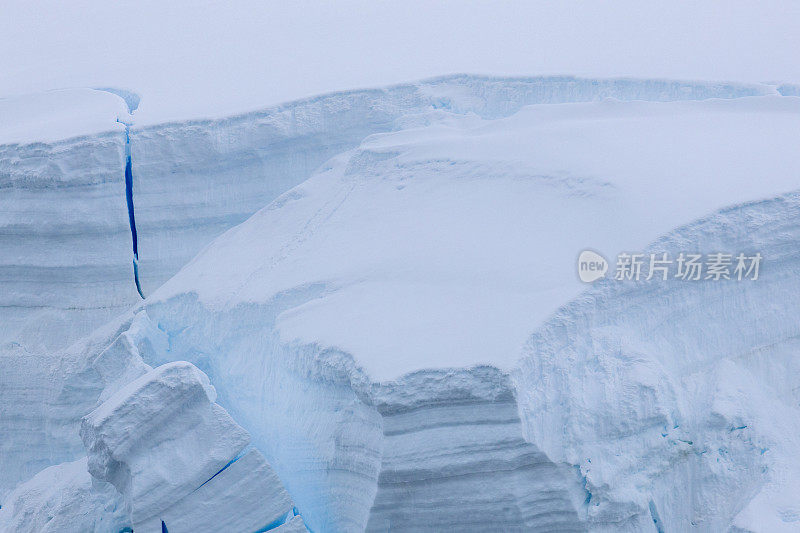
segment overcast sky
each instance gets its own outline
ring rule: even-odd
[[[5,0],[0,7],[0,96],[69,87],[115,86],[132,89],[143,95],[140,118],[151,121],[229,114],[333,90],[382,85],[456,72],[510,75],[571,74],[587,76],[669,77],[686,79],[800,82],[800,2],[695,1],[691,2],[593,1],[501,2],[411,0],[384,2],[373,0],[348,2],[163,0],[129,1],[85,0]]]

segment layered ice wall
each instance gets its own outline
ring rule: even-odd
[[[782,495],[792,493],[794,426],[793,310],[784,304],[795,270],[797,202],[793,196],[716,212],[720,208],[797,189],[800,99],[777,94],[773,87],[571,79],[492,80],[460,76],[385,90],[333,95],[232,119],[132,130],[133,175],[146,301],[70,347],[33,359],[19,345],[6,352],[8,372],[0,376],[4,410],[0,497],[47,466],[77,460],[87,452],[78,434],[82,419],[152,367],[187,360],[208,375],[217,392],[216,401],[246,432],[287,490],[311,531],[461,530],[685,530],[736,527],[766,532],[759,519],[790,530],[795,509]],[[618,251],[643,251],[655,241],[654,249],[741,247],[765,255],[763,277],[751,285],[607,284],[584,295],[573,268],[579,250],[592,247],[611,257]],[[181,264],[216,234],[248,216],[257,196],[265,207],[209,244],[185,266]],[[292,528],[301,521],[288,513],[269,527]],[[659,236],[708,213],[715,213],[658,241]],[[181,499],[171,516],[178,522],[187,516]],[[237,483],[226,484],[213,494],[235,493]],[[787,421],[774,418],[777,404]],[[170,245],[170,234],[186,237]]]
[[[468,369],[421,371],[380,387],[376,392],[375,405],[383,419],[383,452],[377,492],[369,516],[367,531],[441,531],[446,530],[475,531],[491,529],[506,531],[584,531],[581,508],[585,498],[577,469],[554,463],[534,445],[523,439],[514,390],[507,375],[494,367],[474,367]]]
[[[0,114],[3,118],[0,136],[0,325],[0,353],[16,347],[24,353],[40,353],[65,346],[123,311],[135,301],[131,290],[131,241],[124,195],[125,134],[123,125],[115,122],[128,114],[119,97],[93,90],[70,90],[35,96],[0,100]]]

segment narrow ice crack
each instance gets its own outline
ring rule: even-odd
[[[655,526],[657,533],[664,533],[663,524],[661,520],[655,503],[652,498],[650,499],[648,505],[651,517]]]
[[[136,228],[133,197],[133,188],[132,165],[130,142],[130,128],[129,124],[125,124],[126,144],[125,184],[125,193],[131,233],[132,238],[134,279],[138,294],[144,299],[145,297],[142,290],[139,277],[138,262],[138,237]]]
[[[138,238],[135,220],[134,204],[133,199],[133,186],[132,165],[130,131],[131,123],[117,118],[117,121],[125,126],[125,192],[128,215],[132,241],[134,279],[137,291],[141,298],[145,298],[142,290],[139,276],[138,253]],[[124,101],[130,116],[139,108],[140,96],[134,92],[125,89],[113,88],[95,88],[94,90],[111,93],[119,97]]]
[[[141,285],[139,275],[138,252],[138,238],[135,219],[133,196],[133,186],[132,165],[130,131],[131,123],[127,121],[117,118],[117,122],[123,124],[125,128],[125,192],[129,223],[132,239],[134,279],[137,291],[141,298],[145,298]],[[110,93],[115,95],[123,100],[127,108],[128,114],[131,117],[138,108],[141,99],[139,95],[132,91],[125,89],[109,87],[97,87],[92,90]]]

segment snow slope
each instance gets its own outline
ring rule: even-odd
[[[489,118],[506,116],[529,104],[593,101],[606,98],[655,100],[660,101],[750,96],[776,93],[775,87],[766,85],[696,83],[654,80],[591,80],[567,77],[502,79],[468,76],[453,76],[386,88],[330,94],[218,120],[192,121],[131,129],[135,200],[140,247],[140,274],[145,294],[151,293],[220,233],[245,219],[294,186],[304,181],[332,156],[356,147],[367,135],[404,128],[403,117],[437,109]]]
[[[282,341],[336,347],[352,354],[372,379],[390,380],[420,368],[460,366],[487,363],[510,369],[531,328],[585,288],[575,277],[574,263],[580,250],[594,247],[614,257],[618,251],[638,250],[670,228],[726,205],[795,189],[800,173],[800,158],[793,149],[800,140],[800,98],[770,97],[665,103],[603,101],[597,103],[530,106],[505,119],[487,120],[437,111],[407,117],[401,131],[368,137],[359,148],[332,159],[324,169],[215,242],[153,295],[153,302],[185,293],[197,293],[200,302],[211,309],[234,309],[240,304],[292,301],[276,317],[275,329]]]

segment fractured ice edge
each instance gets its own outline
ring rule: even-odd
[[[131,240],[124,184],[125,135],[115,130],[55,142],[0,145],[1,228],[3,285],[0,393],[0,531],[57,531],[187,531],[587,531],[793,531],[800,523],[798,475],[798,300],[800,198],[797,189],[800,100],[773,86],[563,78],[497,79],[461,76],[384,89],[325,96],[229,119],[129,129],[141,278],[147,299],[139,302],[130,271]],[[574,257],[588,242],[610,251],[642,248],[654,252],[738,250],[763,254],[762,275],[755,283],[599,282],[588,289],[575,279]]]

